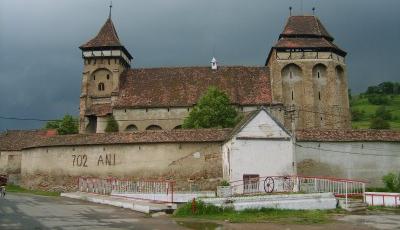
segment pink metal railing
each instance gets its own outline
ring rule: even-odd
[[[131,195],[136,194],[140,194],[142,198],[134,198],[137,199],[143,199],[167,202],[173,202],[174,190],[174,181],[156,180],[140,180],[136,181],[134,180],[111,178],[113,177],[105,178],[83,177],[78,177],[78,185],[79,191],[107,195],[116,194],[123,197],[125,193]],[[147,194],[151,194],[153,196],[145,195]]]
[[[268,177],[251,178],[253,179],[234,181],[230,182],[232,191],[232,195],[261,194],[259,193],[281,193],[296,192],[315,193],[330,192],[339,197],[344,197],[347,205],[348,197],[361,195],[364,196],[365,192],[365,181],[345,179],[326,177],[291,176],[266,176]]]

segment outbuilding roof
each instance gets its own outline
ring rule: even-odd
[[[219,67],[218,70],[213,70],[209,67],[182,67],[160,68],[134,69],[130,69],[123,72],[120,78],[120,87],[119,96],[114,106],[116,108],[120,108],[133,107],[137,108],[144,107],[180,107],[193,106],[206,91],[210,86],[214,86],[228,94],[232,104],[245,105],[268,105],[272,103],[269,69],[266,67],[254,67],[233,66],[229,67]]]
[[[343,142],[364,141],[369,142],[367,141],[374,142],[374,141],[381,142],[400,142],[400,131],[386,130],[352,130],[338,129],[334,130],[312,129],[305,130],[296,130],[296,137],[297,141],[309,141],[324,142],[322,141],[329,142]]]

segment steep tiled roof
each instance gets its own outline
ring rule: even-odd
[[[98,104],[92,105],[88,108],[86,109],[85,114],[86,115],[91,115],[104,116],[108,114],[112,114],[112,108],[110,103],[106,103],[104,104]]]
[[[122,47],[122,45],[119,40],[118,36],[111,18],[108,18],[104,25],[102,27],[97,35],[92,39],[86,43],[80,46],[81,49],[99,47]]]
[[[331,42],[330,42],[324,38],[282,38],[276,43],[275,47],[280,48],[332,48],[339,49],[336,45]]]
[[[396,142],[400,142],[400,131],[384,130],[327,130],[309,129],[307,130],[300,130],[296,131],[296,137],[298,141],[322,141],[333,142],[370,141]]]
[[[291,16],[288,20],[286,25],[283,31],[280,36],[281,37],[325,37],[328,41],[333,41],[333,37],[329,34],[318,18],[314,16]]]
[[[330,52],[335,52],[342,56],[346,56],[348,54],[346,52],[333,43],[334,39],[327,31],[318,18],[314,16],[290,16],[284,29],[282,33],[280,34],[279,39],[275,45],[271,49],[266,61],[266,65],[268,65],[273,50],[276,49],[282,50],[283,49],[310,49],[319,51]]]
[[[187,130],[181,129],[183,130],[161,130],[147,131],[128,133],[119,133],[97,134],[85,134],[65,135],[61,135],[39,140],[32,142],[28,148],[35,147],[65,146],[91,145],[110,144],[119,144],[142,143],[144,144],[149,143],[182,143],[187,142],[191,143],[206,142],[221,142],[226,139],[231,131],[231,129],[207,129]]]
[[[267,105],[271,103],[271,91],[269,75],[269,69],[265,67],[219,67],[218,70],[213,70],[209,67],[176,67],[172,68],[129,69],[122,73],[120,83],[120,93],[115,105],[116,108],[133,107],[162,107],[185,106],[193,106],[201,96],[210,86],[214,86],[226,92],[233,104],[248,105]]]
[[[1,133],[0,134],[0,150],[5,151],[17,151],[40,141],[46,138],[46,131],[34,131],[36,130],[29,131],[17,130],[15,131],[8,131]]]

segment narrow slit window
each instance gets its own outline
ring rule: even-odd
[[[93,79],[94,80],[96,80],[96,76],[94,74]]]
[[[290,79],[292,79],[293,74],[291,70],[289,73]]]
[[[107,80],[109,80],[110,76],[111,75],[107,74]]]
[[[320,77],[320,72],[318,70],[317,74],[318,80]]]
[[[98,90],[100,91],[104,91],[104,84],[103,83],[99,83],[98,86]]]
[[[291,92],[291,96],[292,102],[294,99],[294,94],[292,90]]]
[[[318,94],[319,100],[321,100],[321,93],[319,91]]]

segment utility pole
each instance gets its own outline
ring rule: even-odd
[[[292,144],[293,142],[292,151],[292,160],[293,158],[292,166],[294,175],[297,175],[296,158],[295,152],[296,146],[296,117],[297,119],[296,109],[294,105],[289,106],[291,107],[285,109],[285,115],[290,117],[291,121],[291,126]]]

